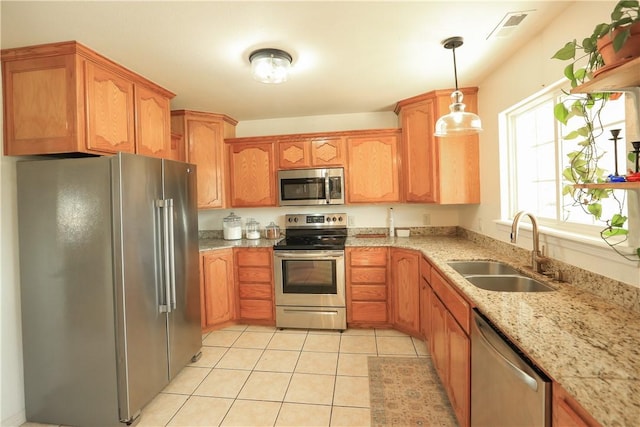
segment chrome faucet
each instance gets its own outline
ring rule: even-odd
[[[544,254],[544,247],[540,250],[539,240],[538,225],[535,216],[531,213],[523,211],[518,211],[514,217],[511,232],[511,243],[516,243],[518,234],[520,218],[525,215],[529,217],[532,225],[532,234],[533,246],[531,266],[533,270],[539,273],[544,273],[544,266],[549,263],[550,260]]]

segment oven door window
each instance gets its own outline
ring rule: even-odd
[[[294,179],[290,178],[281,180],[281,196],[283,201],[314,200],[321,200],[326,199],[325,188],[325,179],[320,177],[316,178],[300,178]]]
[[[336,260],[282,260],[283,294],[337,294]]]

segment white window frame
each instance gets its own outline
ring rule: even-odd
[[[533,105],[555,100],[560,90],[569,88],[566,80],[561,80],[529,97],[500,113],[499,121],[502,146],[506,154],[501,159],[501,170],[507,170],[501,180],[506,191],[501,192],[502,206],[501,218],[511,220],[517,211],[521,210],[517,205],[517,175],[512,163],[516,161],[516,155],[513,149],[513,127],[509,123],[514,113],[528,109]],[[600,232],[605,226],[604,222],[592,225],[562,220],[563,201],[561,192],[562,182],[562,170],[566,167],[565,158],[561,157],[559,136],[560,123],[553,119],[555,140],[554,151],[556,194],[555,219],[538,217],[538,223],[562,233],[584,235],[600,241]],[[618,198],[624,199],[628,208],[629,202],[627,193],[621,193]],[[622,141],[617,149],[625,151],[627,143],[623,146]],[[626,169],[626,162],[622,167],[623,174]]]

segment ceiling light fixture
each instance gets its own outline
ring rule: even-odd
[[[479,133],[482,129],[481,120],[479,116],[473,113],[465,112],[465,104],[462,102],[463,96],[462,92],[458,90],[457,72],[456,63],[455,49],[463,45],[463,37],[452,37],[444,40],[442,43],[445,48],[453,51],[454,74],[455,80],[455,91],[451,94],[452,102],[449,113],[439,118],[435,126],[435,136],[442,137],[458,136],[469,135]]]
[[[292,56],[288,53],[282,50],[270,48],[256,50],[250,54],[249,59],[254,79],[263,83],[276,84],[286,82],[288,77],[288,73],[292,62]]]

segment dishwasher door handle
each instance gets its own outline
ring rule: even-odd
[[[485,344],[491,348],[512,370],[518,378],[522,380],[525,384],[533,390],[536,391],[538,390],[538,384],[536,380],[518,367],[510,360],[501,353],[489,340],[486,336],[482,328],[491,328],[483,322],[476,317],[474,320],[480,336]]]

